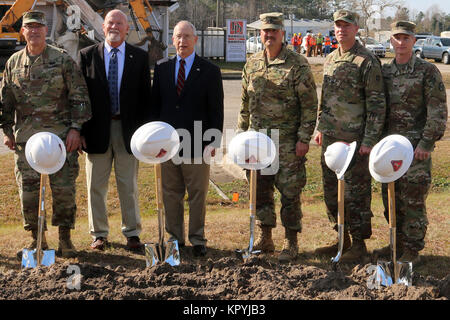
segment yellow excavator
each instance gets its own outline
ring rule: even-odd
[[[153,29],[148,19],[148,15],[152,13],[152,8],[148,0],[130,0],[128,1],[130,8],[130,14],[137,31],[139,29],[135,20],[138,20],[146,34],[146,36],[139,41],[136,45],[141,46],[148,40],[148,49],[149,63],[152,68],[158,60],[163,58],[163,53],[167,46],[161,41],[162,37],[162,30],[158,29]],[[153,35],[153,31],[159,32],[159,40],[155,39]],[[146,9],[148,10],[148,14],[147,13]]]
[[[139,29],[137,25],[139,23],[145,32],[145,36],[139,39],[138,45],[144,45],[148,40],[149,63],[153,64],[162,57],[163,52],[166,48],[166,45],[153,37],[153,32],[159,32],[159,39],[162,39],[162,31],[158,28],[152,28],[149,18],[152,13],[153,9],[150,3],[160,5],[163,3],[171,3],[171,1],[128,0],[128,1],[115,0],[101,1],[97,0],[75,1],[52,0],[46,2],[47,4],[64,8],[72,4],[80,3],[80,8],[87,12],[91,9],[93,13],[117,6],[118,4],[128,3],[132,20],[137,31]],[[23,13],[35,7],[37,0],[17,0],[15,1],[8,1],[11,5],[5,13],[6,4],[1,6],[5,14],[1,17],[0,24],[0,69],[2,69],[4,63],[9,56],[26,43],[19,31],[17,23],[21,18]],[[80,32],[82,35],[87,32],[82,25]]]
[[[147,18],[148,14],[147,16],[146,7],[151,14],[152,10],[153,10],[148,0],[128,0],[129,4],[133,10],[134,14],[136,18],[140,23],[144,31],[148,34],[152,32],[152,29],[150,24]]]
[[[22,35],[13,28],[14,24],[21,18],[23,13],[29,10],[36,4],[37,0],[20,0],[13,3],[13,4],[5,14],[0,21],[0,48],[5,49],[14,49],[17,43],[24,42]]]

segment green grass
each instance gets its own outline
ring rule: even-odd
[[[212,59],[211,62],[220,67],[222,73],[241,73],[245,64],[245,62],[225,62],[224,60],[220,59],[221,60],[216,60]]]

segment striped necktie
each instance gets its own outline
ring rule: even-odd
[[[177,92],[179,96],[183,88],[185,80],[185,61],[182,59],[181,58],[180,62],[177,79]]]
[[[116,48],[112,48],[111,53],[112,51],[111,57],[109,62],[108,79],[108,83],[110,96],[111,106],[111,111],[112,115],[119,113],[119,104],[118,81],[118,65],[117,52],[120,51]]]

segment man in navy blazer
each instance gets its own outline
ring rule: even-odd
[[[143,124],[150,120],[151,86],[147,52],[124,42],[129,28],[126,15],[119,10],[112,10],[106,15],[103,25],[106,41],[80,50],[79,59],[80,66],[87,83],[92,106],[92,118],[82,126],[81,131],[83,150],[87,152],[86,163],[86,169],[88,192],[88,212],[90,228],[90,233],[93,238],[92,249],[103,250],[106,244],[109,231],[106,203],[108,184],[113,162],[122,215],[122,232],[127,239],[127,246],[131,249],[137,249],[141,247],[139,236],[141,232],[137,184],[138,162],[131,152],[130,143],[133,133]]]
[[[163,198],[166,214],[166,230],[173,240],[177,240],[181,248],[185,245],[184,220],[184,197],[187,189],[189,200],[189,231],[188,238],[193,247],[194,256],[204,256],[206,252],[206,240],[204,230],[206,210],[206,196],[208,191],[210,170],[209,161],[204,162],[206,158],[214,157],[216,148],[220,146],[223,127],[224,109],[223,101],[224,97],[221,73],[218,67],[195,54],[194,48],[198,39],[195,28],[189,21],[181,21],[175,26],[172,40],[177,52],[176,56],[171,59],[162,59],[155,65],[152,93],[152,104],[153,118],[166,122],[173,126],[181,136],[181,151],[175,158],[162,164],[162,176]]]

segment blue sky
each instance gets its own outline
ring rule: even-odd
[[[409,8],[410,12],[414,11],[412,10],[417,10],[417,12],[423,11],[425,13],[428,8],[435,4],[437,4],[441,10],[447,13],[448,14],[450,14],[450,1],[448,0],[443,0],[439,1],[435,0],[403,0],[405,4],[405,7]],[[388,11],[387,9],[386,12]]]

